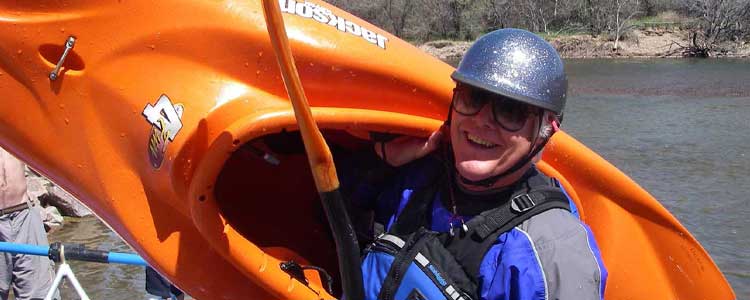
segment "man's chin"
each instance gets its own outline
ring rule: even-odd
[[[463,178],[468,179],[474,181],[478,181],[492,176],[493,174],[492,169],[488,168],[489,167],[483,166],[473,165],[469,163],[463,163],[458,165],[457,166],[457,171]]]

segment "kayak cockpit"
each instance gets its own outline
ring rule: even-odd
[[[324,268],[333,278],[338,279],[338,270],[334,243],[311,173],[300,135],[296,132],[284,131],[256,138],[240,146],[225,163],[216,181],[214,195],[219,208],[226,221],[245,238],[267,252],[272,252],[280,260],[295,260],[301,264],[309,264]],[[341,130],[327,130],[323,132],[334,155],[340,155],[365,150],[372,145],[367,141]]]

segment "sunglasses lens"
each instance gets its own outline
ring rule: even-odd
[[[499,99],[494,101],[493,102],[493,107],[495,120],[506,129],[510,131],[516,131],[521,129],[525,124],[532,109],[530,106],[516,101],[505,99]]]
[[[453,105],[455,110],[459,113],[465,115],[473,115],[478,113],[486,103],[486,100],[477,93],[467,89],[455,89],[454,92],[454,98]]]

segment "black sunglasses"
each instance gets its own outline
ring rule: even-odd
[[[541,108],[535,107],[509,98],[504,96],[472,88],[458,86],[453,91],[452,109],[458,113],[465,116],[473,116],[479,113],[488,102],[492,102],[493,119],[504,129],[511,132],[515,132],[523,128],[530,115],[537,115],[541,112]]]

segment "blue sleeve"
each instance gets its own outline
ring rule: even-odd
[[[384,188],[392,184],[393,176],[396,172],[395,168],[389,166],[380,160],[378,156],[372,151],[367,151],[336,158],[337,173],[340,183],[340,188],[344,196],[354,205],[360,208],[371,210],[375,209],[377,197],[382,193]]]
[[[514,300],[544,300],[548,299],[573,300],[602,300],[607,278],[607,271],[602,261],[598,248],[588,227],[578,221],[575,217],[565,210],[551,210],[531,218],[521,225],[501,235],[485,256],[480,267],[481,299]]]
[[[520,231],[514,229],[501,235],[498,239],[498,243],[491,248],[485,256],[480,267],[480,299],[505,300],[545,300],[546,289],[543,271],[529,239]]]
[[[374,211],[376,222],[385,225],[389,224],[391,218],[407,200],[410,192],[430,183],[443,166],[431,155],[397,168],[386,164],[372,151],[365,153],[360,153],[341,159],[336,162],[342,192],[351,202],[355,206],[359,208]]]
[[[351,205],[355,216],[364,212],[374,213],[374,221],[383,225],[387,224],[390,217],[397,209],[400,198],[400,193],[399,189],[403,184],[404,167],[398,168],[387,165],[373,151],[369,150],[344,156],[337,157],[336,165],[340,183],[340,189],[345,198]]]

